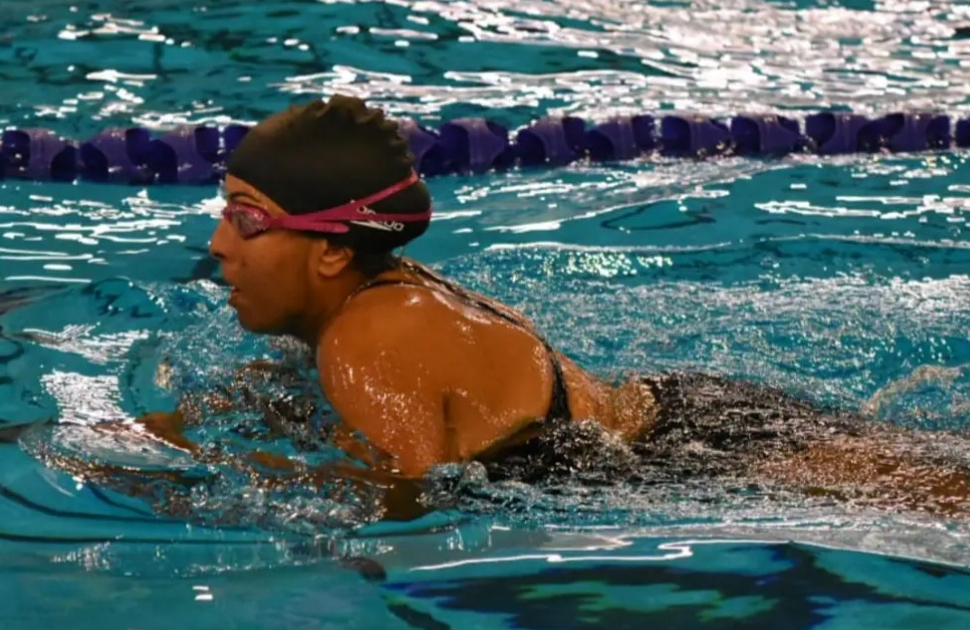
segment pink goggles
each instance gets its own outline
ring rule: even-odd
[[[386,214],[377,213],[367,207],[409,187],[419,180],[418,174],[413,170],[409,177],[385,189],[364,198],[335,207],[313,213],[273,217],[263,209],[239,203],[230,203],[222,210],[222,217],[234,226],[242,237],[250,238],[274,228],[302,231],[329,233],[345,233],[350,229],[346,222],[353,222],[366,227],[370,227],[386,231],[400,231],[404,229],[404,222],[429,221],[433,213],[430,209],[424,212],[407,214]]]

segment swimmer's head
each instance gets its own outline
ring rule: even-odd
[[[372,276],[396,266],[395,250],[426,232],[430,221],[431,201],[427,187],[416,175],[408,141],[399,135],[397,123],[386,119],[382,110],[367,107],[360,99],[337,95],[326,101],[316,101],[275,114],[251,129],[234,151],[229,161],[225,186],[228,205],[210,243],[210,252],[222,261],[223,275],[234,288],[234,303],[243,327],[258,332],[292,333],[293,321],[303,316],[316,296],[335,280]]]

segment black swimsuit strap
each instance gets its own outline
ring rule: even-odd
[[[553,381],[552,400],[546,418],[551,421],[559,421],[568,422],[572,420],[572,415],[568,398],[568,391],[565,377],[561,363],[556,352],[543,337],[539,337],[540,342],[544,345],[548,353],[553,371],[554,383]]]
[[[552,400],[545,419],[559,421],[572,421],[572,416],[569,405],[566,381],[561,363],[555,350],[544,337],[529,329],[537,338],[547,351],[553,372]],[[472,305],[487,311],[521,328],[527,328],[521,321],[454,284],[416,265],[408,264],[408,269],[426,277],[447,289],[449,293],[464,300]],[[348,296],[347,301],[362,292],[376,287],[390,285],[406,285],[437,289],[399,278],[378,278],[361,284]]]

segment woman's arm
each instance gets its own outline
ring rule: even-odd
[[[0,444],[14,444],[18,442],[20,438],[25,432],[42,426],[46,426],[54,423],[53,420],[46,420],[20,424],[15,424],[11,425],[5,424],[0,427]]]
[[[847,437],[827,443],[820,443],[789,457],[762,462],[753,471],[756,475],[799,489],[809,496],[829,497],[842,501],[850,499],[873,506],[896,510],[900,509],[951,517],[970,515],[970,476],[964,464],[943,461],[914,452],[911,444],[895,444],[891,435],[878,437]]]
[[[331,462],[320,465],[309,466],[281,455],[257,451],[250,455],[248,459],[270,473],[262,478],[268,487],[280,488],[295,483],[312,486],[320,490],[329,484],[349,482],[357,492],[365,494],[377,491],[384,520],[409,521],[425,515],[431,511],[421,500],[424,489],[420,478],[411,478],[378,467],[362,468],[345,461]]]
[[[201,424],[206,414],[231,412],[241,410],[254,411],[260,416],[271,437],[278,437],[288,435],[286,424],[303,424],[322,411],[313,402],[312,395],[305,398],[279,395],[279,388],[318,388],[317,384],[296,368],[269,360],[256,360],[237,370],[233,380],[230,384],[209,393],[184,397],[174,411],[159,411],[144,414],[135,420],[143,426],[154,436],[174,447],[193,453],[198,452],[198,445],[183,434],[187,427]]]

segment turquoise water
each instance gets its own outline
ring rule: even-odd
[[[359,506],[318,496],[261,494],[235,478],[177,504],[141,499],[77,481],[41,463],[43,454],[76,453],[117,463],[179,467],[185,463],[143,441],[116,439],[98,428],[172,403],[180,389],[209,389],[250,358],[290,352],[239,331],[205,249],[219,203],[216,188],[137,188],[0,181],[0,420],[13,424],[57,417],[61,426],[0,447],[0,591],[4,628],[437,628],[859,628],[966,628],[970,623],[970,526],[937,518],[725,488],[480,488],[475,500],[403,528],[373,523]],[[965,226],[970,200],[966,153],[694,162],[657,160],[433,179],[438,218],[407,253],[528,313],[568,355],[603,376],[675,367],[710,369],[780,385],[813,398],[871,411],[881,420],[934,430],[970,427],[970,245]],[[432,125],[456,115],[487,113],[513,127],[550,111],[601,119],[609,114],[675,109],[719,114],[784,110],[795,116],[830,106],[871,114],[928,107],[966,115],[970,45],[957,28],[970,22],[970,11],[954,3],[716,1],[631,3],[590,2],[210,3],[191,9],[164,2],[21,3],[0,7],[0,123],[43,125],[80,139],[112,124],[143,124],[159,130],[180,122],[252,121],[292,101],[341,89]],[[370,558],[366,575],[333,557]],[[215,418],[201,433],[212,440],[227,427]]]

